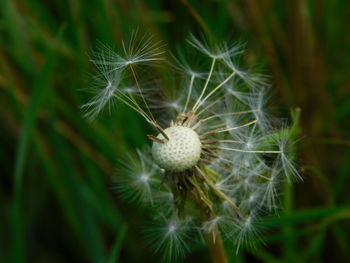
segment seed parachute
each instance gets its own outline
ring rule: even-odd
[[[143,70],[149,78],[154,72],[152,67],[166,62],[164,48],[151,38],[133,35],[129,43],[122,43],[122,51],[118,53],[103,45],[92,59],[97,71],[92,88],[94,95],[91,101],[82,106],[88,118],[94,119],[106,108],[110,111],[117,102],[123,103],[140,114],[154,129],[154,133],[148,135],[150,146],[122,161],[120,177],[116,182],[116,187],[121,196],[127,200],[139,203],[154,210],[155,227],[147,232],[150,242],[156,251],[163,251],[164,260],[174,260],[188,252],[193,244],[205,240],[214,253],[221,253],[223,249],[221,235],[225,241],[233,241],[238,251],[240,246],[255,242],[258,237],[256,226],[261,217],[271,214],[278,208],[279,185],[283,182],[301,178],[293,164],[290,155],[293,144],[291,130],[283,121],[270,115],[266,108],[269,87],[266,76],[256,73],[253,69],[245,70],[240,62],[244,53],[243,44],[230,44],[211,45],[192,36],[188,40],[189,46],[196,51],[191,54],[194,58],[188,60],[200,62],[196,70],[181,56],[176,62],[174,97],[161,96],[162,89],[139,77]]]

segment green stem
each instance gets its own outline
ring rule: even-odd
[[[206,240],[213,263],[228,263],[228,261],[225,248],[220,234],[218,229],[216,228],[212,231],[207,233],[206,236]]]

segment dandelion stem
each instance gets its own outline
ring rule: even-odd
[[[210,253],[213,263],[228,263],[228,261],[225,249],[219,230],[216,228],[212,231],[207,233],[206,236],[206,240]]]

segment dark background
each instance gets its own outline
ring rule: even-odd
[[[1,0],[0,5],[0,174],[0,262],[134,262],[160,262],[160,256],[147,247],[143,235],[145,227],[151,222],[147,211],[120,200],[113,191],[112,176],[121,176],[116,171],[116,160],[148,142],[145,135],[149,128],[143,120],[128,108],[121,106],[110,115],[106,114],[93,123],[87,122],[82,116],[81,107],[91,96],[81,90],[89,86],[91,67],[89,56],[99,42],[120,47],[121,39],[127,39],[133,30],[147,31],[166,44],[171,52],[192,33],[202,33],[216,40],[242,40],[247,42],[247,52],[244,58],[246,65],[260,64],[270,74],[273,85],[271,103],[281,116],[290,116],[290,109],[301,108],[301,133],[296,160],[305,182],[287,186],[281,198],[284,208],[262,235],[266,244],[248,252],[243,250],[236,256],[228,245],[232,262],[350,262],[349,194],[350,150],[349,130],[350,122],[350,2],[346,0],[301,0],[289,1],[271,0],[161,1],[89,0],[41,0]],[[209,262],[208,250],[199,247],[184,262]],[[168,72],[161,69],[154,75],[161,80]]]

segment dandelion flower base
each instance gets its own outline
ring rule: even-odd
[[[167,141],[161,133],[156,137],[165,143],[155,142],[153,143],[152,150],[153,157],[156,163],[162,168],[168,171],[181,172],[191,168],[195,166],[198,162],[200,158],[201,152],[201,142],[199,137],[197,133],[192,129],[187,127],[179,126],[173,126],[164,130],[165,134],[170,138]]]

